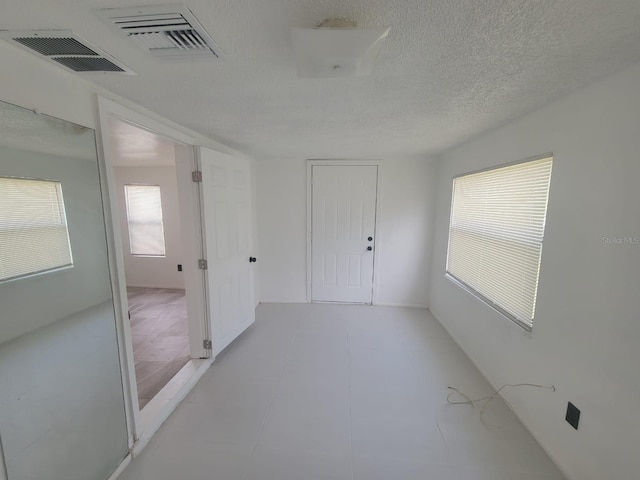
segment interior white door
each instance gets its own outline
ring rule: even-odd
[[[206,255],[208,263],[207,271],[212,344],[213,355],[216,355],[243,332],[255,319],[253,276],[251,220],[252,216],[251,185],[250,165],[248,161],[201,147],[200,154],[202,177],[203,207]]]
[[[375,240],[375,228],[378,166],[324,166],[313,165],[312,170],[312,267],[312,285],[311,289],[312,301],[372,304],[373,273]]]

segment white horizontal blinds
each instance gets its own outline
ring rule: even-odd
[[[546,158],[454,178],[447,267],[447,272],[474,290],[490,302],[530,328],[533,322],[552,164],[552,158]]]
[[[165,241],[164,237],[160,187],[145,185],[125,185],[130,245],[131,255],[156,256],[165,256]]]
[[[32,274],[73,265],[61,186],[60,182],[0,177],[0,281],[9,280]]]

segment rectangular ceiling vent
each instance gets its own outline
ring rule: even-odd
[[[55,64],[63,66],[75,72],[84,73],[109,73],[134,74],[134,72],[117,60],[84,40],[74,33],[67,30],[24,30],[20,31],[0,31],[0,37],[21,48],[35,54]]]
[[[128,37],[157,58],[165,60],[218,59],[222,58],[222,54],[216,44],[189,10],[183,5],[168,5],[164,6],[151,6],[147,7],[106,9],[100,10],[99,14],[108,20]]]

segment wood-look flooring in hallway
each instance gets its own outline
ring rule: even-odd
[[[190,356],[185,290],[127,287],[130,316],[139,404],[141,409],[160,391],[187,362]]]

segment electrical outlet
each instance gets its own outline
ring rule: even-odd
[[[577,431],[580,417],[580,411],[575,405],[570,402],[568,402],[567,410],[565,420]]]
[[[183,270],[183,268],[182,264],[178,264],[177,266],[177,270],[180,272],[184,271]]]

